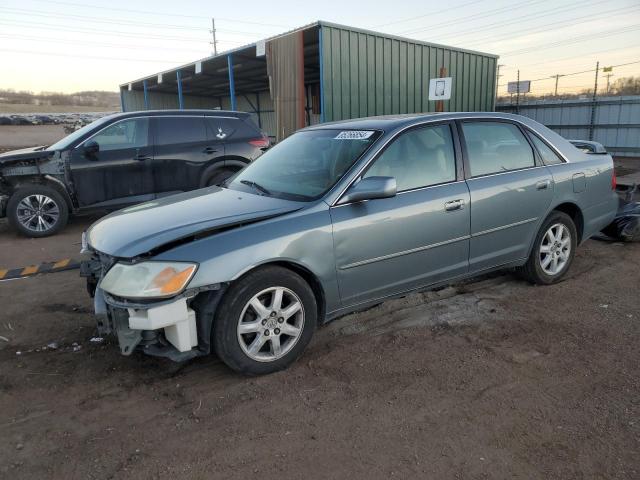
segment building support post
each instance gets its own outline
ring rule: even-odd
[[[148,87],[147,81],[145,78],[143,81],[144,105],[144,108],[145,110],[149,110],[149,106]]]
[[[235,87],[233,67],[233,58],[232,54],[228,54],[227,57],[228,69],[229,85],[229,89],[231,108],[232,111],[236,111],[237,109],[235,91]]]
[[[181,71],[177,70],[176,74],[178,93],[178,106],[180,110],[184,110],[184,104],[183,95],[182,84]]]
[[[319,86],[320,92],[320,123],[325,123],[325,110],[324,87],[324,77],[323,73],[324,69],[323,64],[323,29],[321,25],[319,28],[319,52],[320,82]]]

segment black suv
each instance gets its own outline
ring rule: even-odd
[[[176,193],[219,184],[259,156],[269,145],[269,139],[252,121],[249,113],[212,110],[164,110],[125,113],[106,116],[78,130],[51,146],[30,148],[0,154],[0,217],[7,216],[11,225],[29,237],[42,237],[56,233],[66,224],[69,214],[88,211],[106,211]]]

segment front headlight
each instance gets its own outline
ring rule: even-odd
[[[173,296],[183,291],[193,276],[197,268],[197,264],[181,262],[164,262],[148,261],[135,264],[128,264],[116,263],[107,273],[100,284],[100,288],[115,296],[126,298],[161,298]]]

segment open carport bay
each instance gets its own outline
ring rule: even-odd
[[[579,251],[568,280],[552,287],[533,287],[506,273],[434,292],[414,294],[338,320],[320,329],[303,357],[287,371],[260,378],[238,377],[213,357],[182,364],[141,356],[122,357],[111,339],[95,344],[91,301],[76,270],[0,283],[0,334],[9,341],[0,340],[0,477],[14,478],[424,478],[637,478],[640,474],[640,347],[640,310],[637,288],[640,283],[640,244],[607,243],[590,240]],[[49,258],[67,253],[71,239],[64,236],[35,241],[12,236],[3,228],[3,258],[13,259],[21,251],[45,249]],[[81,230],[89,220],[80,219],[71,229]]]

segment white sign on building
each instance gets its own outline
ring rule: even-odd
[[[452,77],[446,77],[444,78],[436,78],[430,79],[429,86],[429,100],[448,100],[451,98],[452,82]]]
[[[265,40],[261,40],[261,41],[256,42],[256,57],[258,57],[265,56],[266,50],[266,44]]]

